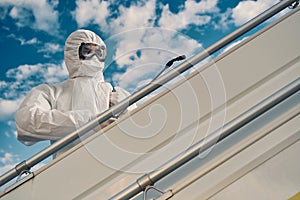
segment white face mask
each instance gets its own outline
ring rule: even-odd
[[[103,72],[104,67],[104,63],[99,61],[97,57],[95,56],[94,56],[89,59],[83,60],[81,60],[81,62],[82,66],[79,68],[78,73],[79,76],[91,76],[93,77],[100,73],[102,74]]]

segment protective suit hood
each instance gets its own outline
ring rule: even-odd
[[[105,44],[101,38],[93,32],[88,30],[78,30],[74,32],[67,38],[65,45],[64,54],[65,63],[69,73],[69,77],[70,79],[78,77],[95,77],[99,80],[104,80],[103,76],[104,62],[100,62],[95,55],[92,59],[86,60],[81,60],[79,57],[79,48],[82,43],[92,43],[105,46]]]

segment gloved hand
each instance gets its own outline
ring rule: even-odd
[[[124,99],[128,96],[129,96],[129,93],[127,92],[123,89],[119,87],[115,87],[110,94],[109,106],[111,107],[112,106],[118,103]],[[125,114],[127,111],[128,113],[128,108],[118,113],[116,113],[114,114],[114,118],[116,118],[116,119],[120,117],[120,115]]]
[[[112,106],[116,104],[126,98],[129,94],[119,87],[115,87],[111,93],[110,94],[110,98],[109,105]]]
[[[115,87],[113,91],[110,93],[110,97],[109,104],[110,107],[118,103],[126,98],[130,95],[127,91],[120,87]],[[130,111],[136,108],[136,105],[134,104],[130,106],[122,111],[119,112],[121,113],[116,113],[114,114],[114,118],[119,118],[119,117],[124,115]]]
[[[119,94],[115,89],[114,91],[113,91],[110,93],[109,104],[110,107],[116,104],[120,101]]]

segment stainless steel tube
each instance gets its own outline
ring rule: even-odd
[[[274,6],[266,11],[243,26],[230,34],[224,38],[212,45],[204,51],[201,52],[178,66],[152,83],[146,86],[121,102],[110,109],[104,112],[99,115],[93,120],[86,124],[84,126],[53,144],[27,160],[23,162],[24,169],[29,169],[49,156],[63,148],[66,145],[72,142],[78,138],[85,133],[91,130],[100,124],[107,120],[115,114],[120,112],[139,100],[152,92],[161,86],[187,70],[196,64],[200,62],[212,54],[219,50],[245,33],[279,12],[290,5],[298,0],[284,0]],[[14,168],[4,174],[0,178],[0,187],[6,183],[19,175],[17,170]]]

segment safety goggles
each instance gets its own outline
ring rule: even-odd
[[[104,45],[100,45],[92,43],[82,43],[80,47],[79,48],[79,58],[83,60],[90,59],[95,55],[101,63],[102,62],[105,60],[106,56],[106,47]]]

